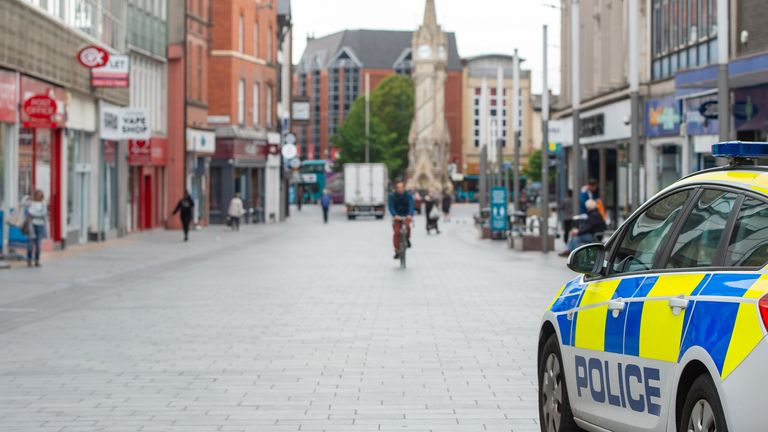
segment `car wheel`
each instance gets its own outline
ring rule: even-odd
[[[356,218],[356,216],[352,215],[348,215],[348,220],[355,220]]]
[[[702,375],[693,382],[685,400],[682,411],[681,422],[677,431],[694,432],[727,432],[728,430],[722,405],[715,386],[709,375]]]
[[[556,334],[552,334],[544,345],[540,358],[539,371],[539,409],[541,432],[573,432],[580,431],[574,421],[569,402],[561,354]]]

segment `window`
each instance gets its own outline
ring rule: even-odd
[[[706,190],[698,199],[686,220],[672,249],[666,268],[672,269],[677,268],[688,268],[707,267],[717,265],[716,261],[718,249],[729,219],[731,212],[736,204],[739,195],[716,190]]]
[[[729,242],[726,252],[725,266],[756,267],[765,265],[768,261],[768,206],[763,202],[747,196],[741,207],[735,225],[733,234]]]
[[[254,34],[253,39],[254,47],[253,49],[254,55],[257,59],[259,56],[259,24],[257,21],[254,25]]]
[[[238,48],[239,52],[244,52],[244,19],[242,15],[239,16],[238,27]]]
[[[273,56],[273,34],[272,27],[269,27],[268,40],[267,39],[268,44],[267,51],[267,60],[270,64],[274,61]]]
[[[245,90],[245,80],[241,79],[238,84],[238,125],[244,125],[245,121],[245,105],[246,101]]]
[[[256,126],[260,125],[260,91],[259,84],[255,83],[253,87],[253,125]]]
[[[651,0],[651,30],[652,76],[654,80],[667,78],[675,74],[678,70],[682,70],[692,67],[703,66],[713,63],[717,59],[708,53],[709,48],[714,44],[717,38],[715,0]]]
[[[266,114],[266,124],[269,129],[273,126],[273,114],[272,110],[273,106],[273,90],[271,85],[266,87],[266,110],[265,108]]]
[[[624,231],[623,236],[615,253],[611,267],[611,273],[616,274],[648,270],[652,269],[657,252],[692,194],[692,190],[685,190],[666,197],[658,201],[631,222]]]

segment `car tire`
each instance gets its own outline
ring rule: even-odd
[[[574,421],[569,401],[561,353],[556,334],[552,334],[547,340],[542,350],[538,370],[540,427],[542,432],[576,432],[581,430]]]
[[[723,408],[715,386],[710,376],[705,374],[698,377],[693,383],[687,394],[678,426],[678,431],[686,431],[690,430],[699,431],[706,431],[727,432],[728,428],[726,422]]]
[[[348,215],[348,220],[355,220],[356,218],[356,216],[352,215]]]

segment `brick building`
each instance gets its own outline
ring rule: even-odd
[[[294,96],[309,99],[311,106],[311,117],[308,125],[294,126],[300,157],[305,160],[320,159],[335,159],[330,143],[331,139],[357,97],[364,94],[365,74],[370,74],[372,92],[380,81],[393,74],[412,75],[412,51],[413,31],[349,30],[345,30],[325,37],[309,39],[306,49],[294,73]],[[462,66],[457,47],[455,33],[448,33],[448,46],[447,78],[445,93],[445,115],[451,135],[450,161],[461,167],[462,143]]]
[[[266,209],[267,197],[280,189],[279,158],[270,157],[268,149],[280,142],[277,106],[279,93],[278,34],[278,11],[275,2],[246,0],[235,0],[224,2],[214,2],[212,9],[214,25],[211,38],[209,91],[210,98],[208,123],[216,128],[216,150],[211,163],[211,218],[215,223],[226,220],[228,203],[236,193],[240,193],[246,209],[253,209],[252,215],[247,221],[257,222],[277,218],[278,208]]]

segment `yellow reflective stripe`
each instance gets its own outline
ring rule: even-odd
[[[694,290],[704,278],[704,274],[661,275],[649,293],[643,307],[641,321],[639,345],[639,357],[677,363],[681,343],[685,312],[675,316],[669,306],[668,299],[654,300],[654,297],[673,297],[681,295],[690,296]]]
[[[557,293],[552,300],[552,301],[547,309],[547,310],[551,310],[555,303],[561,296],[566,286],[567,285],[563,285],[558,291]]]
[[[764,336],[759,317],[759,313],[758,306],[753,303],[742,303],[739,308],[733,330],[731,339],[723,366],[721,379],[725,379],[744,360],[760,341]],[[758,299],[764,296],[768,290],[768,276],[762,275],[745,294],[743,298],[750,299]]]
[[[605,343],[605,330],[607,314],[607,302],[611,299],[621,280],[617,280],[605,281],[594,283],[587,286],[579,306],[580,308],[576,320],[575,347],[599,351],[604,351]],[[602,303],[606,303],[604,305],[582,310],[581,308]]]

